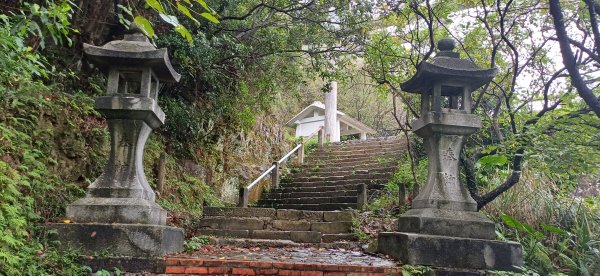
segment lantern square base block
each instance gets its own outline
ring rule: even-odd
[[[482,214],[476,212],[449,210],[431,208],[411,209],[401,216],[398,220],[398,232],[417,233],[431,235],[435,235],[492,240],[495,239],[495,224]]]
[[[166,223],[167,212],[156,203],[148,200],[137,198],[102,198],[86,197],[78,200],[68,206],[66,211],[67,217],[76,222],[81,223],[113,223],[136,224],[165,225]]]
[[[506,271],[520,271],[519,269],[523,264],[522,248],[519,243],[479,239],[418,234],[414,233],[392,232],[379,233],[378,240],[378,247],[380,252],[391,256],[405,264],[416,265],[426,265],[440,267],[446,267],[468,269],[503,270]]]
[[[63,224],[59,223],[46,224],[46,228],[50,230],[56,230],[57,236],[57,240],[61,242],[61,250],[75,250],[81,254],[90,256],[107,253],[112,256],[145,257],[160,257],[169,254],[179,252],[183,250],[184,233],[183,229],[168,226],[156,225],[122,224],[78,223]]]

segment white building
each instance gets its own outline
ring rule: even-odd
[[[325,105],[317,100],[305,108],[285,124],[291,127],[296,127],[296,137],[307,136],[312,134],[322,127],[325,127]],[[330,134],[330,142],[336,142],[341,140],[339,136],[360,134],[360,140],[365,140],[367,138],[367,134],[375,134],[376,131],[348,115],[338,110],[335,117],[339,131],[329,131],[325,130],[325,133],[333,133],[333,135]]]

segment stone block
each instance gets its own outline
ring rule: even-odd
[[[280,230],[304,231],[308,231],[311,227],[310,222],[306,221],[301,221],[295,220],[297,221],[283,220],[274,220],[272,223],[273,228]]]
[[[233,216],[238,217],[264,217],[275,218],[276,216],[276,210],[272,208],[233,208]]]
[[[112,223],[139,224],[166,225],[166,211],[154,202],[139,198],[102,198],[84,197],[67,206],[66,213],[67,217],[73,221],[79,223]]]
[[[306,243],[317,243],[321,242],[321,233],[312,231],[293,231],[291,232],[290,233],[290,239],[295,242]]]
[[[282,209],[278,209],[276,212],[277,219],[282,220],[298,220],[300,216],[300,212],[298,210]]]
[[[325,212],[323,213],[323,217],[325,222],[348,221],[352,221],[353,217],[353,216],[352,212],[344,211],[334,211],[332,212]]]
[[[248,218],[226,217],[208,217],[203,219],[199,222],[199,226],[214,229],[240,230],[260,230],[265,228],[265,219],[259,218]]]
[[[322,237],[322,242],[326,243],[330,243],[340,241],[357,241],[358,239],[356,235],[351,233],[347,233],[345,234],[323,234]]]
[[[166,268],[165,258],[161,257],[151,258],[129,257],[116,257],[112,258],[96,257],[92,258],[86,257],[79,258],[79,263],[88,267],[93,271],[96,272],[100,270],[114,270],[115,267],[122,272],[133,273],[147,274],[152,273],[160,274],[165,272]]]
[[[429,235],[409,233],[391,232],[385,232],[378,235],[378,252],[389,255],[405,264],[472,269],[483,269],[496,270],[519,271],[518,267],[523,266],[523,257],[521,245],[517,243],[478,239]]]
[[[319,221],[323,221],[323,212],[319,211],[310,211],[298,210],[284,209],[281,209],[277,210],[277,219],[282,220],[300,220]]]
[[[235,208],[221,207],[204,207],[203,211],[203,215],[204,217],[215,216],[222,216],[229,217],[233,216],[233,212]]]
[[[97,224],[93,223],[87,224],[78,223],[64,224],[53,223],[44,225],[47,229],[56,230],[58,235],[57,238],[61,243],[61,250],[75,249],[84,255],[94,255],[105,252],[115,256],[146,257],[158,257],[173,253],[179,252],[183,250],[184,231],[179,228],[157,225],[123,224]]]
[[[401,216],[398,220],[398,232],[416,233],[457,237],[473,238],[480,239],[487,239],[491,240],[495,238],[495,224],[482,214],[476,212],[436,209],[428,208],[426,209],[411,209]]]
[[[288,231],[280,231],[260,230],[255,230],[251,232],[250,237],[250,238],[257,239],[270,239],[285,240],[289,240],[291,239],[290,232]]]
[[[236,230],[214,229],[199,229],[198,232],[199,233],[203,235],[215,236],[222,237],[243,238],[248,238],[249,236],[249,230]]]
[[[323,234],[330,234],[347,233],[351,232],[352,222],[315,222],[311,224],[311,231],[315,231],[320,232]]]

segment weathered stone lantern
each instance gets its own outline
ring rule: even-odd
[[[438,44],[438,54],[429,62],[423,62],[414,77],[400,85],[403,91],[421,94],[421,117],[413,122],[413,130],[418,136],[423,138],[428,157],[428,171],[427,182],[412,203],[412,208],[398,219],[398,232],[380,234],[378,242],[379,250],[398,259],[404,263],[458,268],[512,270],[522,265],[522,249],[518,243],[495,241],[495,224],[477,211],[477,205],[466,188],[459,180],[459,156],[465,140],[482,126],[479,117],[471,113],[472,102],[470,93],[491,81],[496,73],[496,69],[481,69],[469,60],[460,59],[458,53],[454,52],[454,41],[450,39],[441,39]]]
[[[157,49],[141,34],[125,35],[123,40],[112,41],[101,47],[84,44],[84,52],[86,59],[108,76],[107,94],[96,98],[95,108],[106,117],[111,138],[111,150],[108,162],[102,174],[89,186],[85,197],[74,202],[67,207],[67,217],[74,223],[66,224],[54,224],[64,245],[78,249],[86,255],[106,251],[116,255],[129,256],[155,257],[182,250],[183,242],[183,230],[166,226],[166,211],[155,202],[155,195],[146,178],[143,168],[143,153],[145,144],[152,130],[164,124],[165,115],[157,103],[160,82],[177,82],[181,77],[171,66],[166,49]]]

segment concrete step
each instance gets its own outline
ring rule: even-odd
[[[321,239],[323,243],[332,243],[342,241],[358,241],[358,237],[355,234],[351,233],[343,233],[341,234],[323,234],[321,235]]]
[[[261,218],[249,217],[237,217],[215,216],[211,216],[209,217],[205,217],[200,220],[198,226],[203,229],[216,229],[239,230],[262,230],[267,228],[271,223],[272,218],[268,217]]]
[[[357,190],[357,184],[348,184],[346,185],[337,185],[307,186],[303,187],[297,186],[283,186],[279,188],[271,190],[271,192],[280,193],[306,192],[318,193],[321,192],[327,192],[345,190]],[[376,183],[366,183],[369,190],[375,189],[376,190],[383,189],[387,182],[378,182],[380,183],[374,182]]]
[[[357,196],[357,190],[355,189],[353,190],[340,190],[325,192],[303,192],[283,193],[279,193],[273,192],[263,193],[263,199],[269,199],[290,198],[303,198],[320,197],[318,196],[325,197],[348,196]]]
[[[307,160],[330,159],[338,159],[358,157],[371,157],[381,155],[400,155],[407,151],[406,149],[401,147],[385,147],[387,148],[371,149],[364,149],[352,151],[336,151],[320,150],[310,154],[307,158]]]
[[[277,219],[277,210],[272,208],[249,208],[227,207],[204,207],[203,212],[203,217],[219,216],[220,217],[249,217],[266,218]]]
[[[288,240],[300,243],[320,243],[322,234],[320,232],[312,231],[288,231],[266,230],[239,230],[217,229],[199,229],[197,233],[204,235],[235,238],[258,239],[281,240]]]
[[[377,152],[381,153],[391,150],[389,149],[396,150],[400,150],[406,147],[406,144],[389,144],[391,145],[375,146],[364,147],[362,148],[356,147],[336,148],[328,147],[324,147],[312,152],[313,155],[328,154],[343,154],[366,153],[370,153]]]
[[[381,155],[365,156],[359,156],[340,158],[322,158],[308,159],[306,164],[316,166],[331,164],[348,164],[353,163],[362,162],[370,164],[375,163],[386,163],[394,161],[399,160],[401,156],[392,154],[387,155],[385,154],[379,154]]]
[[[263,206],[272,208],[281,209],[309,210],[315,210],[332,211],[336,210],[357,209],[357,203],[321,203],[319,204],[279,204],[263,205]]]
[[[327,145],[327,148],[337,149],[338,148],[356,148],[372,146],[383,146],[391,144],[396,144],[405,143],[406,140],[403,138],[393,138],[391,139],[370,140],[356,141],[348,141],[332,143]]]
[[[395,158],[388,158],[386,159],[375,160],[359,161],[344,161],[334,162],[322,161],[318,163],[308,163],[300,167],[301,170],[312,171],[316,172],[321,171],[337,171],[344,170],[344,171],[356,169],[366,169],[374,167],[388,166],[386,167],[397,165],[399,161]]]
[[[377,169],[382,168],[397,167],[397,161],[391,161],[393,162],[383,163],[376,162],[372,163],[364,163],[356,165],[356,164],[347,165],[343,165],[324,167],[323,165],[319,166],[312,166],[304,165],[299,168],[300,172],[307,173],[336,173],[344,171],[351,171],[366,170]]]
[[[197,231],[201,234],[220,237],[258,239],[287,240],[303,243],[322,243],[322,234],[330,235],[324,239],[329,241],[346,240],[351,236],[351,228],[353,216],[352,211],[319,211],[261,208],[228,208],[206,207],[203,218],[199,222]],[[338,236],[337,240],[333,239],[334,234]]]
[[[328,203],[357,203],[357,196],[336,196],[334,197],[309,197],[287,198],[268,198],[262,199],[262,202],[266,204],[272,203],[273,204],[305,204]]]
[[[357,196],[357,189],[353,190],[343,190],[323,192],[302,192],[282,193],[278,193],[274,192],[264,193],[262,199],[271,199],[294,198],[306,198],[329,197],[343,197],[350,196],[354,197]],[[370,196],[378,190],[372,189],[367,191],[369,196]]]
[[[310,171],[306,170],[287,175],[285,177],[282,181],[299,177],[306,177],[310,176],[323,177],[344,175],[361,174],[369,174],[386,173],[393,174],[398,166],[378,166],[378,167],[362,169],[345,170],[333,171]]]
[[[346,221],[352,220],[353,213],[349,211],[331,211],[327,212],[319,211],[305,211],[286,209],[260,208],[222,207],[204,207],[203,220],[213,217],[221,218],[233,218],[242,219],[251,218],[269,221],[284,220],[300,221],[323,222]]]
[[[371,184],[378,183],[383,184],[387,183],[390,177],[386,178],[372,179],[349,179],[345,180],[325,181],[315,181],[299,182],[285,183],[281,183],[280,187],[284,188],[291,187],[312,187],[335,186],[345,186],[350,185],[367,184]]]
[[[286,178],[284,182],[282,179],[282,183],[289,183],[312,182],[325,182],[329,181],[352,180],[360,180],[383,179],[387,179],[391,178],[392,173],[371,173],[365,174],[355,171],[350,174],[344,174],[328,176],[318,176],[314,175],[310,176],[299,176],[292,178]]]
[[[256,232],[257,230],[282,231],[313,231],[322,232],[327,234],[342,233],[348,232],[350,231],[327,230],[323,230],[325,226],[330,227],[334,227],[337,229],[346,229],[346,226],[351,222],[352,216],[347,217],[343,212],[337,212],[338,216],[334,217],[330,220],[315,221],[305,220],[272,220],[269,218],[243,218],[221,217],[207,217],[200,220],[199,225],[199,229],[222,229],[236,231],[251,231]]]

